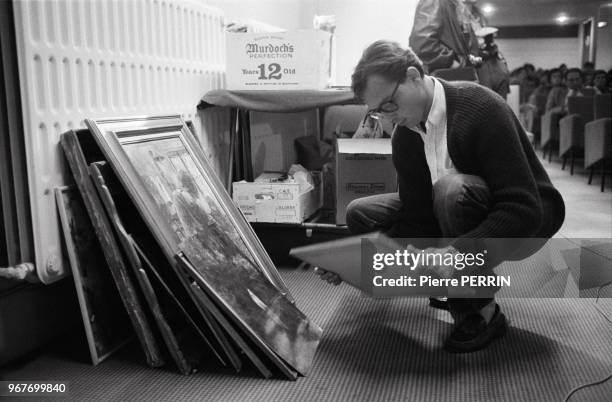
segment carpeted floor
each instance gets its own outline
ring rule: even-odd
[[[319,280],[310,270],[280,270],[303,312],[324,328],[324,335],[310,375],[293,382],[278,379],[262,380],[252,369],[237,375],[214,364],[191,376],[178,375],[171,368],[155,369],[147,368],[135,342],[96,368],[76,360],[59,347],[1,370],[0,375],[6,380],[30,379],[69,381],[69,400],[140,401],[164,400],[235,401],[548,401],[560,401],[574,387],[612,374],[612,325],[597,308],[594,299],[504,299],[499,302],[512,324],[508,335],[483,351],[465,355],[449,354],[440,348],[451,327],[448,313],[428,307],[426,299],[414,298],[375,300],[362,297],[358,291],[346,285],[335,287]],[[611,401],[612,380],[601,385],[579,391],[571,401]],[[607,300],[602,300],[598,306],[606,311],[612,307]]]

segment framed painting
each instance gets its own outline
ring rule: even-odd
[[[109,162],[166,255],[169,259],[183,252],[187,263],[182,265],[207,295],[260,350],[287,377],[294,378],[295,372],[305,375],[311,366],[322,331],[295,306],[282,279],[244,217],[238,211],[179,116],[86,121]]]
[[[130,322],[110,272],[106,265],[106,261],[81,197],[76,187],[61,187],[55,189],[55,194],[67,255],[72,271],[92,364],[96,365],[108,357],[134,337]]]
[[[161,116],[137,118],[92,120],[85,121],[120,180],[147,221],[170,260],[179,250],[179,244],[197,232],[210,229],[222,232],[225,241],[236,245],[249,261],[253,262],[267,279],[292,302],[293,300],[283,280],[249,224],[231,199],[196,141],[180,116]]]

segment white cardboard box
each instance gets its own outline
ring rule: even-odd
[[[397,175],[392,160],[391,139],[338,139],[336,149],[336,223],[340,225],[346,224],[346,212],[348,204],[355,199],[377,194],[397,192]]]
[[[300,192],[300,185],[296,183],[267,183],[245,182],[233,182],[233,199],[246,218],[250,222],[293,223],[301,223],[316,212],[320,208],[319,183],[314,188],[304,192]]]
[[[331,33],[319,30],[298,30],[293,31],[266,33],[227,33],[226,76],[228,90],[318,90],[329,86],[331,68],[330,57]]]

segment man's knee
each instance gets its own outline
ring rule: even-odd
[[[363,233],[369,231],[369,226],[372,224],[370,219],[368,217],[368,203],[363,200],[365,199],[355,199],[348,204],[346,212],[346,223],[348,227],[350,232],[354,234],[358,234]]]
[[[390,193],[388,194],[382,194],[355,199],[348,204],[346,212],[346,222],[349,229],[353,234],[358,234],[370,232],[378,230],[386,230],[393,221],[398,212],[401,207],[401,201],[396,193]]]
[[[434,208],[453,208],[457,203],[465,198],[467,190],[471,188],[470,194],[478,196],[485,202],[490,197],[489,188],[483,179],[477,176],[457,173],[458,174],[450,174],[440,178],[433,186],[434,200]]]
[[[477,176],[464,174],[450,174],[439,179],[433,186],[434,213],[440,225],[444,236],[452,237],[457,236],[479,224],[479,221],[485,218],[490,206],[491,198],[490,191],[483,179]]]
[[[347,224],[350,220],[354,220],[359,219],[359,218],[363,213],[363,206],[361,201],[360,203],[360,199],[355,199],[348,204],[346,211],[346,216]]]

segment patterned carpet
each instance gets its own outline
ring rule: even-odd
[[[238,375],[213,363],[188,378],[171,370],[147,368],[135,342],[96,368],[81,362],[56,348],[0,371],[3,379],[31,379],[69,381],[69,400],[140,401],[173,400],[228,401],[561,401],[573,387],[612,375],[612,325],[599,310],[612,312],[610,300],[600,300],[596,307],[594,299],[501,299],[500,305],[511,322],[511,329],[506,337],[480,352],[464,355],[449,354],[440,348],[451,327],[448,313],[428,307],[426,299],[412,298],[377,300],[362,297],[358,291],[346,285],[335,287],[321,281],[309,270],[280,270],[301,309],[324,329],[324,336],[309,376],[293,382],[278,379],[261,380],[252,368]],[[611,401],[612,381],[577,392],[570,401]]]

